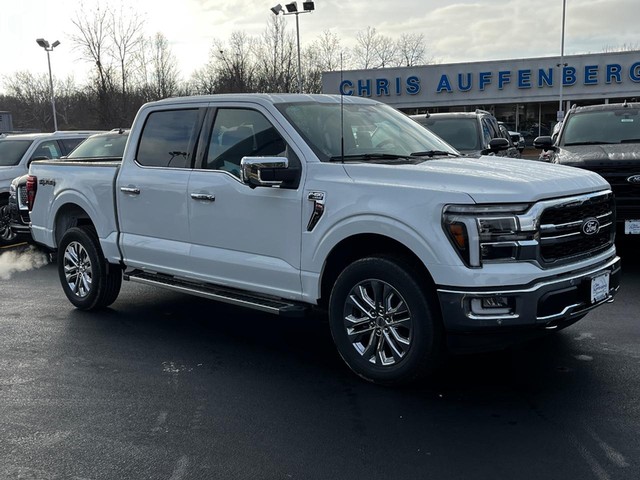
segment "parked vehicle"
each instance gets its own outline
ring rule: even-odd
[[[13,134],[3,135],[0,139],[0,245],[8,244],[16,238],[16,232],[11,229],[11,217],[8,204],[11,180],[27,173],[30,162],[36,159],[51,159],[58,158],[70,152],[73,148],[90,135],[97,132],[60,132],[51,133],[23,134]]]
[[[505,126],[499,124],[499,129],[502,136],[504,138],[508,141],[509,146],[506,151],[510,157],[515,158],[521,158],[521,151],[513,140],[514,136],[509,132]]]
[[[617,256],[611,222],[615,215],[610,187],[599,175],[579,169],[506,158],[497,163],[494,157],[464,158],[440,138],[391,107],[366,98],[345,96],[240,94],[165,99],[142,106],[137,115],[121,162],[34,161],[27,184],[34,240],[58,253],[58,270],[64,294],[78,309],[91,310],[107,306],[117,300],[122,278],[282,315],[303,317],[310,308],[328,311],[329,327],[338,352],[353,371],[368,380],[386,384],[405,383],[435,370],[445,352],[496,348],[563,328],[614,297],[619,287],[620,260]]]
[[[513,143],[521,154],[525,150],[526,144],[523,133],[518,132],[510,129],[510,125],[509,125],[504,122],[498,122],[499,126],[504,126],[507,130],[510,137]]]
[[[121,128],[107,132],[91,135],[82,141],[67,155],[60,158],[88,161],[96,159],[108,159],[121,160],[129,131]],[[27,195],[26,188],[28,173],[12,180],[9,192],[8,206],[10,218],[9,225],[13,233],[22,235],[26,241],[30,241],[30,218],[27,203]]]
[[[556,138],[544,136],[535,139],[534,145],[542,150],[544,159],[554,163],[582,168],[598,173],[608,181],[611,186],[615,196],[618,226],[621,234],[640,234],[640,103],[618,103],[571,108],[564,119]]]
[[[500,131],[498,123],[494,116],[483,110],[477,110],[473,112],[442,113],[419,115],[412,115],[411,118],[445,140],[448,143],[467,156],[478,158],[482,155],[496,155],[516,158],[520,156],[516,148],[509,139],[505,139]]]

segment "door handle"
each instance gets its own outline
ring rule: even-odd
[[[120,188],[121,192],[134,195],[139,195],[140,193],[140,189],[136,187],[122,187]]]
[[[192,193],[190,195],[192,199],[197,200],[209,201],[211,202],[215,201],[215,195],[210,194],[198,193]]]

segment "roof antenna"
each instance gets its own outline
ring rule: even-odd
[[[340,56],[340,88],[339,86],[340,94],[340,107],[341,139],[341,161],[344,165],[344,105],[343,98],[344,96],[342,87],[343,77],[343,54],[341,51]]]

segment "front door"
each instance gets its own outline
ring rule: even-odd
[[[228,286],[252,290],[287,298],[300,298],[301,292],[300,267],[302,190],[296,182],[279,188],[262,187],[251,188],[240,180],[240,161],[245,156],[288,156],[291,167],[300,170],[300,162],[268,117],[268,113],[249,108],[218,108],[209,128],[208,141],[201,163],[192,173],[188,189],[191,241],[191,268],[200,280]]]

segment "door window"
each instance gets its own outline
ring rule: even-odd
[[[240,178],[240,163],[242,158],[246,156],[285,156],[286,144],[284,140],[273,126],[261,113],[254,110],[225,108],[218,109],[211,131],[210,140],[204,161],[203,169],[224,170]]]
[[[62,155],[58,144],[55,140],[41,142],[32,155],[31,160],[38,158],[57,159]]]
[[[146,120],[139,143],[136,160],[140,165],[154,167],[177,168],[190,168],[192,164],[192,154],[195,147],[199,124],[199,109],[182,109],[180,110],[169,110],[152,112]]]

